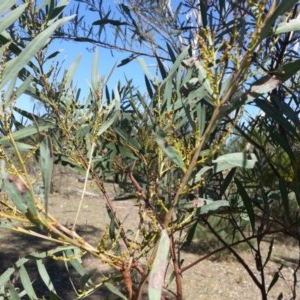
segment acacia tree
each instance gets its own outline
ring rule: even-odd
[[[53,295],[59,297],[43,263],[43,258],[56,253],[75,266],[83,278],[78,297],[88,296],[100,287],[105,286],[122,298],[141,299],[145,284],[149,285],[149,298],[160,299],[162,292],[167,293],[164,279],[167,266],[174,271],[176,283],[175,298],[183,299],[181,276],[203,257],[189,265],[182,265],[182,246],[192,240],[199,222],[203,222],[225,245],[222,249],[230,249],[245,268],[261,292],[262,298],[266,299],[277,278],[266,284],[263,270],[265,265],[259,246],[262,237],[270,232],[266,226],[256,227],[256,209],[240,178],[235,179],[236,194],[227,192],[237,167],[252,168],[257,160],[253,153],[237,153],[219,156],[219,150],[234,128],[244,131],[237,125],[245,104],[255,101],[263,109],[262,96],[295,84],[299,67],[297,35],[291,33],[299,28],[296,1],[283,2],[261,1],[257,2],[190,1],[179,4],[174,11],[169,2],[158,4],[153,1],[127,1],[117,6],[119,11],[115,13],[101,1],[81,1],[99,16],[90,27],[80,15],[80,5],[74,8],[77,13],[70,27],[60,27],[71,19],[62,15],[67,2],[45,2],[39,6],[31,0],[20,6],[6,0],[0,10],[4,18],[1,36],[2,71],[1,88],[7,87],[3,95],[1,115],[1,160],[5,166],[2,171],[5,190],[1,202],[4,208],[0,215],[7,220],[4,227],[52,241],[64,245],[30,257],[37,262],[42,278]],[[160,76],[154,77],[141,60],[145,73],[146,96],[141,95],[131,82],[110,92],[98,74],[98,55],[94,56],[90,93],[83,106],[80,94],[72,84],[78,59],[59,80],[59,67],[47,67],[47,62],[57,56],[58,52],[48,53],[47,44],[54,38],[70,39],[129,52],[129,57],[121,63],[126,64],[138,56],[151,57],[156,60]],[[53,162],[67,164],[93,179],[106,203],[111,222],[106,232],[97,245],[89,244],[76,230],[76,219],[71,230],[48,212],[48,200]],[[258,279],[231,245],[225,242],[210,223],[209,215],[227,215],[235,221],[233,212],[247,213],[252,227],[252,233],[236,243],[257,239],[258,247],[253,247],[260,272]],[[117,170],[126,174],[135,189],[140,209],[137,216],[138,230],[134,238],[127,232],[99,174],[102,169],[112,173]],[[85,252],[114,268],[115,274],[110,279],[114,286],[105,278],[95,284],[78,263]],[[9,275],[19,270],[25,292],[35,300],[37,296],[29,283],[26,268],[27,256],[0,277],[0,286],[8,285],[10,296],[20,297],[9,282]],[[26,167],[26,160],[35,155],[39,158],[44,190],[44,202],[36,193]],[[47,106],[47,115],[42,117],[16,107],[15,102],[25,92]],[[268,107],[265,111],[269,118],[280,118],[280,125],[289,130],[287,118],[297,118],[287,108],[284,117]],[[27,126],[15,119],[15,111],[34,124]],[[11,148],[16,154],[18,165],[10,157]],[[117,289],[118,280],[124,283],[124,289]],[[24,226],[29,222],[37,226],[29,229]],[[279,145],[287,152],[286,142]],[[216,175],[221,179],[216,186]],[[238,208],[236,199],[241,200]],[[110,41],[111,31],[114,39]],[[211,193],[213,186],[216,194]]]

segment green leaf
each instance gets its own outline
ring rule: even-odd
[[[290,0],[288,1],[283,1],[277,2],[274,3],[276,7],[273,13],[268,19],[261,30],[261,40],[269,36],[273,33],[273,27],[275,23],[277,18],[284,15],[287,11],[293,8],[293,6],[297,4],[298,2],[298,0]],[[278,4],[277,7],[275,3],[279,3]]]
[[[211,166],[205,166],[199,170],[195,176],[190,182],[190,184],[195,184],[199,182],[204,174],[205,173],[208,171],[213,169],[213,167]]]
[[[15,4],[15,2],[10,0],[2,0],[0,3],[0,12],[1,16],[3,14],[10,8]]]
[[[29,298],[33,300],[38,298],[32,286],[32,283],[29,277],[28,273],[25,268],[24,265],[22,265],[19,270],[20,278],[23,286]]]
[[[284,82],[297,73],[300,69],[300,59],[290,62],[285,64],[278,69],[279,74],[279,78]]]
[[[98,137],[99,136],[109,129],[117,119],[118,118],[120,114],[119,115],[119,111],[115,111],[114,113],[113,111],[113,114],[109,119],[104,121],[102,125],[99,129],[97,133]]]
[[[105,282],[104,285],[106,288],[114,294],[118,296],[119,297],[121,298],[119,299],[127,300],[127,297],[120,292],[115,286],[107,282]]]
[[[279,180],[279,187],[282,200],[282,203],[284,208],[284,212],[287,220],[289,220],[291,219],[290,212],[290,205],[288,194],[288,189],[287,182],[281,178]]]
[[[219,197],[221,198],[224,194],[226,191],[229,185],[232,181],[234,177],[236,170],[236,168],[232,168],[226,176],[223,182],[222,183],[220,190],[220,194]]]
[[[129,23],[122,21],[110,19],[102,19],[98,20],[92,23],[92,25],[106,25],[108,24],[116,26],[125,25],[129,25]]]
[[[171,59],[172,63],[175,63],[176,59],[176,55],[177,56],[174,52],[169,43],[168,42],[166,43],[169,55]]]
[[[37,133],[40,133],[47,130],[55,127],[55,125],[50,123],[46,125],[37,126],[39,127],[33,126],[29,126],[21,129],[12,133],[12,138],[15,140],[23,139],[33,135]],[[10,145],[10,141],[9,137],[5,137],[7,136],[0,138],[0,145]]]
[[[160,58],[157,55],[156,57],[157,63],[159,68],[162,79],[165,79],[167,77],[168,73]]]
[[[11,284],[8,285],[9,291],[9,300],[21,300],[21,299],[18,294],[15,287]]]
[[[73,79],[74,79],[74,75],[81,59],[81,55],[78,55],[71,65],[65,73],[63,79],[62,85],[60,88],[61,91],[60,92],[61,95],[65,93],[69,88],[71,84]]]
[[[257,99],[255,102],[260,109],[265,112],[266,116],[270,117],[281,125],[282,125],[285,130],[290,131],[288,132],[292,135],[290,136],[297,136],[297,131],[295,127],[283,116],[281,112],[276,109],[270,102],[263,100]]]
[[[239,153],[232,153],[223,155],[212,161],[213,165],[214,163],[214,171],[215,173],[220,172],[224,170],[229,169],[236,167],[246,168],[249,169],[253,168],[255,164],[257,161],[257,159],[255,155],[251,153],[237,152]]]
[[[254,83],[251,86],[251,87],[246,96],[246,100],[244,101],[248,102],[252,101],[258,98],[262,94],[270,92],[282,83],[282,79],[278,77],[274,76],[267,75],[262,78],[258,80]]]
[[[300,29],[300,20],[298,19],[293,19],[286,22],[283,22],[277,25],[274,29],[273,33],[276,35],[277,35],[288,32],[295,31],[299,31]]]
[[[54,286],[51,279],[43,262],[42,259],[37,259],[36,262],[39,273],[44,283],[47,287],[49,291],[51,291],[55,294],[57,294],[55,290]]]
[[[28,193],[27,188],[19,183],[10,182],[9,180],[5,180],[4,182],[4,186],[9,198],[11,199],[16,207],[21,213],[25,214],[28,208],[25,197],[28,197]],[[21,193],[24,192],[24,194]]]
[[[137,58],[138,63],[139,63],[143,70],[143,71],[149,80],[154,81],[154,77],[153,76],[149,70],[145,62],[142,58]]]
[[[164,228],[161,232],[161,234],[159,242],[158,247],[151,271],[149,277],[148,296],[150,300],[160,300],[161,298],[162,288],[164,284],[165,274],[168,263],[168,254],[169,252],[170,240],[167,232]]]
[[[137,140],[132,137],[122,129],[120,128],[115,128],[116,133],[123,139],[124,139],[129,146],[133,147],[136,151],[140,151],[142,147],[141,146]]]
[[[10,79],[13,74],[17,74],[36,54],[39,50],[43,48],[48,43],[50,38],[54,31],[65,23],[74,18],[74,16],[69,16],[71,17],[66,17],[58,20],[46,29],[36,36],[28,46],[15,58],[11,60],[7,63],[6,67],[3,72],[2,79],[0,86],[0,90],[8,83]]]
[[[213,200],[215,201],[210,201],[209,203],[202,206],[201,206],[198,214],[201,215],[206,215],[212,213],[214,213],[222,209],[230,207],[229,201],[225,200]],[[206,200],[207,202],[209,201],[207,200]]]
[[[50,193],[51,187],[52,174],[53,166],[53,159],[52,146],[51,139],[49,136],[45,136],[41,143],[40,144],[40,163],[42,174],[44,188],[45,194],[45,214],[47,219],[48,211],[48,201]]]
[[[165,138],[163,133],[161,132],[159,132],[155,139],[157,143],[159,146],[171,161],[172,161],[180,168],[184,171],[185,170],[185,166],[180,154],[177,150],[177,149],[170,145],[167,145],[165,142]]]
[[[7,28],[13,24],[19,17],[23,12],[28,5],[29,4],[25,3],[14,9],[3,17],[1,18],[0,27],[0,33],[1,33]],[[1,13],[2,7],[2,6],[1,4],[0,11]],[[6,1],[9,2],[12,4],[12,1]],[[6,6],[6,2],[5,4],[4,6]]]
[[[168,82],[166,81],[172,80],[173,76],[176,72],[180,66],[183,61],[183,59],[187,57],[189,49],[189,47],[186,47],[182,52],[177,58],[171,69],[168,72],[167,76],[162,83],[162,85],[166,83]]]
[[[184,244],[185,245],[189,246],[191,243],[195,235],[198,224],[198,222],[194,222],[194,223],[190,229],[188,231]]]
[[[239,195],[241,196],[242,200],[247,212],[247,214],[249,218],[253,233],[254,231],[255,233],[255,217],[253,203],[245,189],[241,182],[236,178],[235,177],[235,181]]]

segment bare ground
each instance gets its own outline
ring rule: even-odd
[[[221,259],[205,259],[192,268],[183,273],[183,289],[184,299],[203,299],[207,300],[218,299],[241,299],[248,300],[261,299],[260,292],[246,271],[236,259],[229,254]],[[269,293],[268,299],[291,299],[293,287],[295,284],[297,294],[294,299],[300,299],[300,285],[299,280],[294,272],[298,264],[299,258],[299,247],[289,238],[281,238],[275,240],[272,256],[266,268],[266,282],[268,286],[281,265],[282,265],[278,281]],[[54,194],[51,196],[49,210],[61,222],[69,225],[73,224],[80,200],[83,183],[78,181],[80,176],[69,173],[65,174],[60,173],[56,178]],[[81,234],[92,244],[96,245],[104,231],[109,220],[105,207],[104,199],[94,195],[95,191],[92,185],[88,187],[90,194],[85,197],[78,222],[77,231]],[[17,258],[32,252],[50,247],[49,243],[30,237],[16,234],[0,229],[0,274],[7,268],[13,265]],[[57,291],[62,298],[66,300],[76,299],[62,261],[49,260],[47,262],[48,269]],[[136,228],[138,217],[138,209],[134,200],[114,201],[121,220],[126,228]],[[201,239],[183,252],[184,266],[198,259],[205,254],[201,247]],[[88,255],[84,257],[83,264],[89,270],[96,269],[96,276],[109,273],[109,268]],[[243,250],[242,255],[243,259],[254,272],[256,276],[260,281],[259,271],[256,270],[254,256],[250,250]],[[88,299],[118,299],[118,297],[112,296],[107,290],[101,289],[98,292],[88,297]],[[115,198],[116,192],[112,184],[107,184],[110,197]],[[263,251],[266,258],[270,242],[266,239],[263,243]],[[37,290],[43,290],[43,285],[37,280],[33,284]],[[36,274],[36,266],[28,264],[29,273]],[[169,288],[175,292],[174,282]]]

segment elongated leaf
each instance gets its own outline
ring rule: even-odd
[[[290,215],[290,207],[289,202],[288,191],[287,182],[281,178],[280,177],[279,183],[279,187],[282,199],[282,202],[284,209],[285,216],[287,220],[290,220],[291,216]]]
[[[141,146],[137,140],[132,138],[129,134],[120,128],[115,128],[116,133],[123,139],[128,143],[128,145],[134,148],[134,150],[139,151],[140,151],[142,147]]]
[[[283,126],[286,130],[290,132],[291,136],[297,136],[297,132],[296,130],[280,112],[272,106],[270,102],[258,99],[255,102],[260,109],[265,112],[267,116],[269,116]]]
[[[55,290],[54,286],[51,279],[43,262],[41,259],[40,259],[36,260],[37,267],[40,275],[40,276],[47,287],[49,291],[51,291],[55,294],[57,294]]]
[[[74,75],[81,59],[81,55],[78,55],[75,60],[72,64],[68,69],[66,73],[64,75],[62,85],[63,83],[63,87],[61,87],[61,94],[65,93],[66,89],[67,91],[71,84],[71,83],[74,78]]]
[[[15,288],[12,284],[10,284],[8,285],[9,291],[9,300],[21,300],[21,299],[18,294],[18,293]]]
[[[255,233],[255,217],[253,203],[245,189],[241,182],[236,178],[235,179],[235,183],[237,187],[238,192],[242,199],[242,200],[247,212],[247,214],[249,218],[253,233],[254,231]]]
[[[105,282],[104,285],[106,288],[114,294],[118,296],[119,297],[121,298],[119,299],[127,300],[127,297],[122,294],[115,286],[107,282]]]
[[[1,16],[3,14],[16,3],[12,2],[14,1],[8,0],[2,0],[0,3],[0,12]]]
[[[130,55],[130,56],[122,60],[121,61],[117,66],[118,67],[124,66],[125,65],[134,60],[137,56],[133,54]]]
[[[287,22],[283,22],[277,25],[275,28],[273,33],[276,35],[277,35],[288,32],[295,31],[299,31],[300,29],[300,20],[298,19],[292,19],[294,20],[290,20]]]
[[[29,261],[29,259],[24,257],[21,257],[14,265],[14,266],[7,269],[6,270],[5,272],[1,274],[0,279],[0,287],[4,286],[9,282],[11,277],[14,273],[14,272],[18,272],[19,267],[23,265],[24,264]]]
[[[144,72],[147,77],[148,78],[153,81],[154,79],[154,77],[149,70],[145,62],[142,58],[137,58],[137,60]]]
[[[44,188],[45,204],[45,214],[47,218],[48,210],[48,201],[50,193],[51,187],[52,174],[53,166],[53,159],[52,147],[51,138],[47,135],[42,141],[40,144],[40,163],[42,174]]]
[[[165,67],[162,62],[158,56],[156,56],[156,58],[160,72],[162,79],[165,79],[167,77],[168,73]]]
[[[27,6],[29,4],[25,3],[16,8],[7,14],[5,17],[1,18],[0,27],[0,33],[14,23],[23,12]],[[1,8],[0,6],[0,10],[1,12]]]
[[[274,238],[272,239],[271,240],[271,241],[269,245],[268,253],[265,261],[263,267],[265,267],[269,261],[271,257],[273,249],[274,242]]]
[[[36,295],[34,290],[32,286],[32,283],[29,276],[27,271],[24,266],[23,264],[20,268],[19,272],[21,281],[24,288],[26,292],[30,299],[38,299],[37,295]]]
[[[220,190],[220,194],[219,197],[221,198],[223,196],[227,189],[229,185],[232,181],[236,171],[236,168],[232,168],[226,176],[223,182],[222,183]]]
[[[211,166],[204,166],[204,167],[200,169],[192,180],[190,180],[190,184],[194,184],[199,182],[204,174],[205,173],[208,171],[213,169],[213,167]]]
[[[288,0],[290,1],[285,1],[275,2],[273,3],[275,6],[274,12],[272,14],[268,19],[261,30],[261,39],[263,39],[272,34],[273,33],[272,30],[277,18],[285,14],[285,12],[291,9],[297,4],[298,0]],[[276,5],[277,3],[277,7]]]
[[[26,198],[29,197],[27,189],[24,184],[17,179],[14,180],[16,181],[9,180],[5,180],[4,185],[6,191],[9,197],[13,202],[16,207],[21,213],[25,214],[28,208]]]
[[[212,201],[207,204],[200,207],[199,215],[205,215],[210,213],[214,213],[225,208],[231,207],[230,206],[229,201],[225,200],[214,200],[216,201]],[[208,201],[207,199],[206,201]]]
[[[223,155],[212,161],[215,165],[214,166],[214,172],[220,172],[224,170],[229,169],[236,167],[246,168],[250,169],[253,168],[257,160],[256,156],[253,154],[241,152],[237,153],[232,153],[224,155]]]
[[[198,224],[198,222],[195,222],[192,226],[188,231],[188,233],[186,237],[186,239],[184,243],[184,245],[188,245],[186,246],[190,245],[195,235]]]
[[[275,272],[274,277],[273,275],[272,281],[271,281],[267,291],[268,294],[274,285],[275,285],[279,278],[280,273],[283,267],[283,265],[281,265],[278,270],[279,271]]]
[[[0,90],[4,87],[11,78],[12,74],[16,74],[35,56],[37,52],[41,49],[48,43],[50,38],[54,31],[65,23],[74,18],[74,16],[69,16],[71,17],[66,17],[61,19],[57,21],[51,25],[37,36],[33,40],[17,57],[11,60],[7,63],[6,67],[3,72],[2,82],[0,84]]]
[[[189,48],[190,47],[186,47],[177,58],[171,69],[169,71],[167,75],[167,76],[162,83],[162,85],[166,83],[166,82],[172,78],[177,71],[179,67],[188,54]]]
[[[184,171],[185,170],[185,166],[183,161],[179,153],[176,148],[170,145],[166,145],[164,135],[161,133],[159,133],[155,139],[160,148],[161,148],[168,158],[172,161],[180,168]]]
[[[115,121],[116,121],[119,116],[119,111],[115,111],[111,117],[107,120],[105,120],[101,127],[99,129],[97,133],[98,137],[99,136],[109,129]]]
[[[170,241],[168,234],[166,230],[162,230],[160,239],[158,247],[156,254],[150,274],[149,279],[148,296],[150,300],[160,300],[161,298],[162,289],[164,282],[166,269],[168,264],[168,255],[169,251]]]
[[[147,89],[147,91],[149,95],[150,98],[153,98],[154,93],[153,92],[151,84],[151,82],[147,77],[146,75],[144,76]]]
[[[285,64],[278,69],[279,73],[279,78],[284,82],[297,73],[300,69],[300,59],[290,62]]]
[[[177,56],[174,52],[169,43],[168,42],[166,43],[169,55],[171,59],[172,63],[175,63],[176,59],[176,55]]]
[[[39,126],[38,128],[35,126],[29,126],[19,130],[12,133],[12,138],[15,140],[23,139],[27,137],[31,136],[37,133],[40,133],[49,129],[54,128],[55,125],[48,123],[50,124]],[[3,137],[1,138],[0,139],[0,145],[5,145],[10,144],[10,139],[7,137]]]
[[[108,24],[116,26],[125,25],[129,25],[129,23],[122,21],[115,20],[111,19],[101,19],[99,20],[98,20],[92,23],[92,25],[106,25]]]

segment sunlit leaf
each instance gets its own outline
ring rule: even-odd
[[[185,166],[180,154],[176,148],[168,144],[165,140],[164,134],[162,132],[158,134],[155,139],[157,143],[164,152],[168,158],[172,161],[179,167],[183,170],[185,170]]]
[[[24,266],[25,265],[21,265],[19,271],[21,281],[24,288],[30,299],[38,299],[38,298],[34,290],[33,286],[28,273]]]
[[[43,140],[41,141],[40,146],[40,163],[42,174],[43,183],[45,195],[45,213],[47,218],[48,210],[48,201],[50,193],[51,187],[52,174],[53,166],[53,158],[54,160],[51,139],[49,136],[45,136]]]
[[[169,251],[170,241],[168,234],[166,230],[162,230],[156,254],[152,267],[149,278],[148,296],[150,300],[160,300],[161,298],[162,288],[164,284],[165,274],[168,263],[168,255]]]
[[[254,154],[250,153],[238,152],[240,153],[232,153],[223,155],[212,161],[214,165],[214,172],[220,172],[224,170],[229,169],[236,167],[247,168],[253,168],[257,160],[256,156]]]

